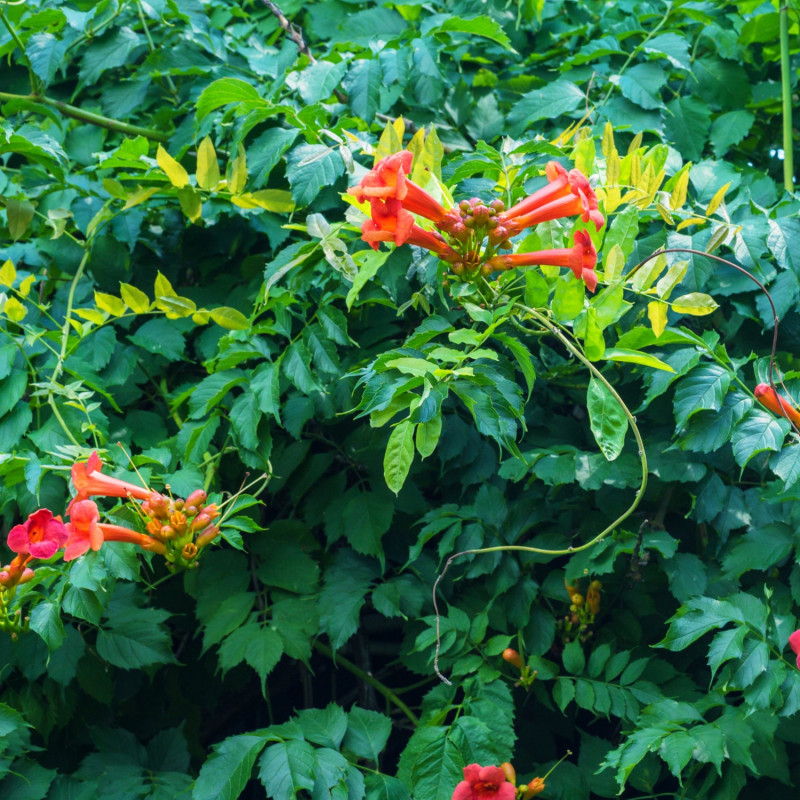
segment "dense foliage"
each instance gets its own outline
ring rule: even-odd
[[[800,201],[785,187],[780,29],[788,31],[789,87],[797,93],[799,28],[796,9],[768,2],[464,1],[212,3],[201,0],[43,0],[0,5],[0,476],[0,510],[11,547],[0,554],[0,795],[9,798],[343,798],[443,800],[472,791],[465,765],[514,763],[520,785],[546,775],[543,799],[793,797],[800,782],[800,672],[787,642],[798,625],[800,448],[794,404],[800,397]],[[361,242],[364,203],[347,193],[379,159],[406,148],[414,157],[411,177],[448,205],[478,196],[510,206],[544,185],[551,160],[590,175],[606,224],[599,230],[576,217],[544,221],[517,239],[519,252],[571,247],[576,231],[599,253],[596,290],[554,265],[466,276],[422,248]],[[164,547],[142,549],[142,539],[96,535],[92,495],[108,527],[150,530],[156,502],[194,510]],[[38,509],[66,514],[72,477],[89,520],[84,538],[61,558],[67,532]],[[104,467],[138,492],[79,494],[95,450]],[[786,405],[754,398],[754,387],[781,378]],[[773,373],[769,361],[776,314],[781,322]],[[731,259],[758,282],[705,254]]]

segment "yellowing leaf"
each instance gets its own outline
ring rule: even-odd
[[[249,209],[258,208],[277,213],[290,213],[296,208],[289,191],[272,189],[267,189],[252,193],[245,193],[231,197],[231,199],[234,204],[242,208]]]
[[[596,154],[594,140],[587,138],[580,141],[576,144],[574,152],[574,160],[576,168],[586,175],[591,175],[594,171],[594,165]]]
[[[185,216],[193,223],[202,218],[202,201],[201,196],[192,186],[187,186],[178,190],[178,198],[181,209]]]
[[[676,177],[676,180],[670,196],[670,209],[676,210],[682,207],[686,203],[689,180],[689,174],[691,166],[691,162],[685,165]]]
[[[630,174],[629,183],[633,186],[639,188],[642,182],[641,158],[637,152],[629,153],[630,161]]]
[[[8,287],[12,287],[17,275],[15,267],[11,260],[6,260],[0,270],[0,284]]]
[[[247,330],[250,326],[250,322],[242,313],[233,308],[223,306],[213,309],[207,311],[212,320],[221,327],[234,330]]]
[[[666,257],[663,253],[648,261],[635,272],[629,282],[634,291],[643,292],[650,288],[660,273],[666,266]]]
[[[619,187],[614,186],[605,189],[604,208],[606,215],[613,213],[621,203],[621,193]]]
[[[604,128],[602,139],[601,150],[604,157],[608,159],[613,151],[615,151],[615,147],[613,127],[610,122],[607,121]]]
[[[705,212],[706,216],[711,216],[719,207],[730,184],[730,181],[721,187],[714,195],[709,203]]]
[[[193,315],[196,311],[196,305],[191,299],[179,296],[158,296],[155,302],[156,307],[163,311],[168,319],[176,319]]]
[[[620,159],[617,150],[613,149],[608,157],[606,167],[606,181],[608,185],[613,186],[618,185],[620,177]]]
[[[671,304],[674,311],[684,314],[695,316],[702,316],[710,314],[719,307],[712,297],[706,294],[697,292],[693,292],[675,299]]]
[[[230,175],[228,183],[229,190],[234,194],[240,194],[245,188],[247,177],[246,153],[243,145],[239,143],[237,155],[230,163]]]
[[[611,249],[605,258],[603,265],[605,282],[613,282],[622,272],[625,262],[624,254],[619,244],[615,244]]]
[[[679,231],[685,228],[693,225],[702,224],[706,222],[705,218],[695,217],[681,221],[677,226],[675,230]]]
[[[374,164],[376,164],[382,159],[392,154],[402,150],[402,131],[398,136],[398,130],[392,122],[387,122],[381,135],[375,153]],[[402,122],[402,116],[397,119]]]
[[[27,315],[27,308],[15,298],[12,297],[7,299],[3,308],[4,313],[12,322],[20,322]]]
[[[731,230],[728,226],[720,225],[713,232],[705,248],[706,253],[712,253],[722,245],[727,240]]]
[[[660,337],[667,325],[667,312],[669,307],[667,303],[657,300],[648,303],[647,312],[648,318],[656,337]]]
[[[197,168],[196,172],[197,182],[201,189],[210,190],[219,185],[220,177],[220,173],[214,146],[209,136],[206,136],[199,145],[197,152]]]
[[[30,275],[22,281],[19,288],[19,292],[22,297],[27,297],[30,292],[31,288],[36,282],[36,275]]]
[[[143,313],[148,311],[151,305],[150,301],[146,294],[136,287],[126,283],[120,283],[120,291],[122,300],[130,309],[136,313]]]
[[[442,179],[441,165],[444,154],[444,149],[433,125],[431,125],[428,135],[425,137],[422,157],[423,163],[430,173],[440,180]]]
[[[668,270],[665,275],[660,278],[656,284],[656,290],[660,298],[667,300],[671,292],[681,281],[688,270],[689,262],[684,260],[682,261],[676,261]]]
[[[670,225],[675,225],[674,219],[671,214],[669,210],[665,206],[660,203],[656,203],[655,206],[660,215],[665,222]]]
[[[114,316],[122,316],[126,311],[126,305],[121,299],[109,294],[96,291],[94,294],[95,303],[99,309],[105,311]]]
[[[159,271],[155,280],[154,285],[155,294],[157,299],[163,297],[176,297],[178,296],[168,279]]]
[[[105,322],[106,318],[99,310],[88,308],[79,308],[73,310],[73,313],[81,318],[93,323],[97,325],[101,325]]]
[[[143,202],[160,190],[159,187],[143,187],[139,186],[136,191],[129,195],[128,196],[124,206],[122,210],[127,210]]]
[[[643,133],[641,131],[636,134],[630,143],[628,149],[627,154],[633,154],[641,145],[643,137]]]
[[[189,177],[187,172],[183,166],[167,153],[167,152],[160,143],[157,150],[156,159],[159,166],[167,176],[173,186],[181,189],[189,183]]]

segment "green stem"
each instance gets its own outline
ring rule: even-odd
[[[133,136],[143,136],[148,139],[159,142],[166,142],[168,138],[167,134],[150,129],[127,123],[82,109],[64,102],[42,95],[35,94],[27,95],[22,95],[0,92],[0,101],[6,102],[16,100],[24,100],[32,103],[51,107],[56,109],[66,116],[93,125]]]
[[[784,185],[787,192],[792,193],[794,189],[793,177],[794,173],[793,162],[792,113],[792,105],[790,75],[789,24],[788,18],[789,6],[784,4],[780,9],[779,20],[779,33],[781,57],[781,82],[783,130],[784,170]]]
[[[76,446],[81,447],[82,445],[74,436],[70,430],[57,407],[54,396],[51,393],[48,397],[48,402],[54,415],[65,433],[72,443]]]
[[[50,379],[52,383],[58,379],[63,369],[63,363],[66,357],[71,323],[71,317],[77,285],[83,275],[89,256],[89,248],[85,250],[81,261],[71,283],[68,295],[64,321],[62,329],[60,353]]]
[[[24,45],[13,26],[10,23],[3,12],[1,5],[0,8],[0,19],[8,31],[11,37],[20,51],[21,57],[25,64],[29,75],[29,79],[32,93],[36,91],[38,87],[38,79],[33,70]]]
[[[143,10],[141,0],[137,0],[136,4],[139,16],[151,53],[156,52],[156,48],[147,24]],[[174,98],[177,99],[177,89],[170,75],[166,74],[166,81],[170,91]]]
[[[641,47],[645,44],[666,24],[672,9],[672,4],[669,3],[666,11],[658,24],[650,31],[642,42],[634,48],[620,69],[617,73],[618,76],[623,74],[634,58]],[[594,110],[605,105],[617,84],[611,84],[606,93],[597,105],[594,106]]]
[[[415,727],[420,726],[420,720],[406,704],[390,689],[374,677],[341,655],[336,653],[331,649],[316,639],[312,644],[316,650],[333,660],[335,664],[340,664],[354,675],[375,689],[405,714]]]

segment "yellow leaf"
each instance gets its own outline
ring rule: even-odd
[[[622,197],[620,202],[623,204],[629,203],[632,204],[637,202],[642,196],[642,192],[636,188],[625,193]]]
[[[230,191],[234,194],[238,194],[244,191],[248,175],[246,161],[246,153],[243,145],[239,143],[237,155],[230,163],[230,176],[228,184]]]
[[[697,316],[708,315],[718,308],[718,305],[714,299],[708,295],[703,293],[693,292],[675,299],[671,304],[674,311],[679,313]]]
[[[168,279],[159,271],[154,283],[154,289],[157,300],[163,297],[176,297],[178,296]]]
[[[250,326],[250,322],[242,313],[233,308],[223,306],[213,309],[208,310],[211,319],[221,327],[234,330],[247,330]]]
[[[604,208],[606,215],[613,213],[621,203],[620,190],[618,187],[614,186],[606,189],[605,191]]]
[[[220,180],[220,173],[214,146],[209,136],[206,136],[199,145],[197,152],[197,167],[196,174],[198,186],[203,189],[210,190],[217,186]]]
[[[122,210],[127,210],[143,202],[153,195],[158,191],[158,187],[143,187],[139,186],[136,191],[129,195],[128,196],[124,206]]]
[[[645,292],[651,287],[660,273],[666,266],[666,257],[663,253],[648,261],[635,272],[629,282],[633,290],[639,292]]]
[[[614,139],[613,127],[610,122],[607,121],[603,132],[601,149],[603,156],[607,159],[609,158],[612,152],[616,150]]]
[[[657,210],[666,223],[670,225],[675,225],[674,219],[671,214],[669,210],[665,206],[660,203],[656,203],[655,206]]]
[[[684,260],[675,262],[659,280],[656,284],[656,289],[658,296],[666,301],[673,289],[678,285],[685,275],[688,269],[689,262]]]
[[[575,147],[574,154],[575,167],[586,175],[591,175],[594,171],[594,164],[596,154],[594,140],[589,137],[578,142]]]
[[[200,309],[192,315],[192,321],[199,325],[204,325],[208,323],[210,319],[210,313],[204,309]]]
[[[137,314],[147,312],[150,308],[151,304],[147,295],[136,287],[126,283],[120,282],[120,288],[121,298],[128,307]]]
[[[660,337],[667,325],[667,318],[668,304],[657,300],[648,303],[647,310],[648,318],[656,337]]]
[[[258,208],[277,213],[289,213],[293,211],[295,206],[290,193],[285,190],[267,189],[252,193],[245,193],[231,197],[231,199],[234,204],[242,208],[249,209]]]
[[[0,270],[0,284],[8,287],[12,287],[17,275],[15,267],[11,260],[6,260],[1,269]]]
[[[402,142],[405,132],[405,121],[402,115],[396,118],[392,124],[395,129],[401,144],[402,149]]]
[[[114,316],[122,316],[126,311],[126,305],[121,299],[109,294],[95,291],[94,295],[95,303],[99,309],[105,311]]]
[[[189,177],[187,171],[159,144],[157,150],[156,159],[159,166],[167,176],[173,186],[181,189],[189,183]]]
[[[106,318],[99,310],[88,308],[79,308],[73,310],[73,313],[81,318],[93,323],[97,325],[101,325],[105,322]]]
[[[638,153],[634,152],[630,155],[630,176],[629,183],[634,187],[639,188],[642,182],[641,159]]]
[[[22,281],[19,288],[19,292],[22,297],[27,297],[30,292],[31,288],[36,281],[36,275],[30,275]]]
[[[679,231],[685,228],[693,225],[702,224],[706,222],[705,218],[695,217],[693,218],[689,218],[682,221],[677,225],[676,230]]]
[[[676,177],[675,183],[670,196],[670,209],[676,210],[682,207],[686,203],[687,196],[691,163],[685,165]]]
[[[178,199],[182,211],[189,220],[193,223],[202,218],[202,199],[200,194],[191,186],[187,186],[178,190]]]
[[[382,159],[394,153],[399,152],[402,148],[402,137],[398,135],[397,127],[391,122],[387,122],[380,137],[375,153],[374,164],[376,164]],[[397,118],[402,121],[402,117]]]
[[[411,139],[406,149],[410,151],[413,155],[412,180],[423,183],[426,181],[424,164],[422,162],[422,158],[424,146],[425,130],[421,127],[416,132]]]
[[[641,131],[636,134],[630,143],[627,153],[632,155],[641,145],[643,137],[643,133]]]
[[[431,125],[430,130],[424,141],[422,160],[424,165],[437,179],[441,180],[442,177],[441,166],[444,154],[443,146],[436,132],[435,127]]]
[[[157,297],[155,303],[157,308],[163,311],[168,319],[176,319],[192,315],[196,312],[196,305],[191,299],[178,296],[164,296]]]
[[[603,265],[605,282],[611,282],[621,275],[625,262],[624,254],[619,244],[615,244],[606,256]]]
[[[620,159],[617,151],[614,147],[607,159],[606,170],[606,181],[610,186],[614,186],[618,185],[620,177]]]
[[[706,216],[711,216],[718,208],[722,202],[725,194],[730,185],[730,181],[721,187],[714,195],[708,205],[706,212]]]
[[[12,297],[7,299],[3,308],[3,311],[10,320],[16,323],[21,321],[27,315],[27,309],[16,298]]]

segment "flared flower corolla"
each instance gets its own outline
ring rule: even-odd
[[[102,463],[94,451],[86,463],[77,462],[72,466],[71,473],[72,481],[77,493],[68,506],[67,513],[71,514],[72,508],[75,503],[85,500],[92,496],[129,497],[145,501],[150,495],[150,490],[101,473]]]
[[[463,768],[464,780],[455,787],[452,800],[514,800],[516,792],[514,785],[508,782],[502,768],[494,766],[481,766],[477,764],[471,764]]]
[[[43,559],[49,558],[66,544],[68,536],[68,532],[60,517],[55,517],[49,509],[40,509],[30,514],[26,522],[12,528],[9,532],[7,542],[10,549],[19,554],[29,555],[34,558]]]
[[[82,555],[90,549],[95,551],[99,550],[105,540],[99,524],[100,515],[98,507],[94,501],[87,499],[73,502],[70,509],[70,521],[66,524],[69,535],[64,556],[64,561],[70,561]]]
[[[368,173],[364,176],[359,184],[348,189],[348,193],[356,198],[360,204],[368,200],[396,200],[401,202],[404,210],[425,217],[447,229],[457,220],[435,198],[417,184],[406,177],[411,171],[412,154],[405,150],[384,158]]]
[[[90,549],[98,551],[105,541],[117,541],[135,544],[147,550],[163,554],[167,551],[163,544],[148,536],[121,526],[99,522],[99,510],[92,500],[82,500],[73,504],[70,521],[66,526],[69,534],[64,557],[64,561],[70,561],[84,554]]]
[[[788,642],[790,647],[797,657],[796,662],[799,670],[800,668],[800,629],[790,634]]]
[[[545,166],[545,173],[549,183],[507,210],[499,216],[504,219],[509,219],[526,214],[551,201],[570,194],[569,183],[569,173],[559,162],[551,161]]]
[[[793,402],[777,394],[776,392],[770,385],[761,383],[757,385],[754,390],[754,395],[759,402],[771,411],[788,419],[800,428],[800,412],[796,407]]]
[[[578,280],[583,280],[590,292],[594,292],[597,285],[597,276],[594,270],[597,259],[595,248],[587,231],[581,230],[574,234],[574,246],[570,248],[555,249],[495,256],[487,260],[483,266],[484,275],[496,271],[500,271],[522,266],[540,266],[544,265],[570,268]]]
[[[567,184],[562,185],[563,179],[558,171],[554,170],[556,176],[552,183],[507,211],[499,215],[497,220],[508,229],[510,235],[514,235],[524,229],[543,222],[579,214],[584,222],[594,222],[597,231],[605,225],[605,219],[599,210],[596,196],[585,175],[575,168],[567,174]],[[517,209],[522,208],[522,213]]]

